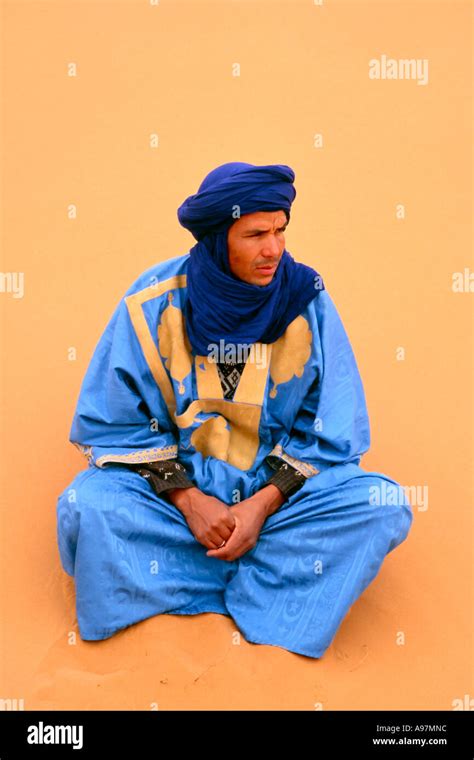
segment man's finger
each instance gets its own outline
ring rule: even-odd
[[[208,535],[208,539],[211,544],[210,548],[216,548],[220,546],[224,540],[227,542],[230,538],[233,532],[234,528],[232,529],[225,525],[221,525],[221,527],[215,529]]]
[[[235,544],[238,543],[240,529],[238,518],[236,518],[236,523],[233,531],[226,543],[223,547],[214,549],[209,549],[206,553],[207,557],[208,556],[219,558],[227,558],[228,553],[232,551],[235,547]]]

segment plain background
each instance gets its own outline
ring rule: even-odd
[[[3,667],[0,697],[23,699],[25,709],[453,709],[453,701],[472,694],[472,294],[452,292],[452,273],[473,270],[471,225],[471,3],[465,2],[279,2],[224,0],[220,2],[18,1],[2,2],[2,272],[25,272],[24,298],[0,292],[3,321],[2,377],[1,636]],[[428,504],[413,504],[414,522],[407,541],[387,557],[379,574],[353,606],[325,657],[316,661],[273,647],[240,642],[232,619],[212,614],[196,617],[156,616],[100,643],[83,643],[77,634],[73,582],[61,569],[56,542],[56,498],[87,462],[67,440],[79,389],[95,346],[120,298],[139,274],[157,262],[186,253],[195,241],[177,222],[176,209],[213,167],[228,161],[289,164],[295,171],[297,194],[285,243],[292,256],[320,271],[350,337],[364,383],[371,422],[372,446],[361,462],[363,469],[387,473],[403,485],[428,489]],[[368,79],[368,61],[380,57],[429,59],[429,82]],[[68,76],[70,63],[77,65],[77,76]]]

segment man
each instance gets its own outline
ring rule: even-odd
[[[322,657],[350,608],[378,572],[386,555],[406,538],[414,516],[402,488],[387,475],[362,471],[358,463],[370,445],[369,423],[363,387],[348,337],[318,272],[294,260],[285,247],[285,232],[295,194],[293,170],[285,165],[256,166],[235,161],[214,169],[178,210],[178,220],[198,241],[188,253],[157,265],[143,273],[122,298],[96,348],[82,385],[69,439],[88,457],[89,468],[79,474],[58,498],[58,542],[63,569],[75,577],[77,618],[83,640],[105,639],[121,629],[158,613],[193,614],[209,611],[231,616],[247,641],[278,646],[309,657]]]

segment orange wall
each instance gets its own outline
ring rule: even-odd
[[[0,292],[3,323],[1,636],[4,654],[0,697],[25,698],[25,709],[145,708],[156,699],[162,708],[311,708],[320,701],[326,709],[453,709],[453,700],[474,694],[472,682],[472,293],[452,291],[453,272],[473,271],[471,225],[471,4],[467,2],[324,2],[321,7],[308,1],[136,2],[26,2],[2,2],[3,40],[2,74],[5,115],[1,137],[3,189],[2,272],[24,272],[24,297]],[[289,164],[295,171],[297,194],[285,243],[293,257],[320,270],[349,333],[364,381],[372,428],[372,449],[362,460],[363,469],[385,472],[404,485],[428,489],[428,504],[413,502],[415,519],[408,541],[387,558],[382,571],[353,608],[324,659],[313,662],[274,648],[243,645],[229,650],[233,622],[219,616],[153,618],[100,645],[66,639],[75,628],[73,587],[60,567],[56,541],[56,497],[86,462],[67,440],[79,388],[93,350],[118,301],[134,279],[153,263],[187,252],[195,240],[177,222],[176,209],[215,165],[231,161]],[[369,79],[367,62],[382,55],[429,60],[429,81]],[[68,205],[76,204],[77,218],[68,218]],[[159,147],[150,147],[150,135],[159,134]],[[77,76],[67,76],[70,63],[77,64]],[[323,147],[315,147],[315,134],[322,134]],[[406,643],[396,644],[401,630]]]

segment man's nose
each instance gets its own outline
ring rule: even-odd
[[[267,239],[262,249],[261,253],[263,257],[274,258],[280,256],[280,248],[279,243],[275,235],[270,235]]]

